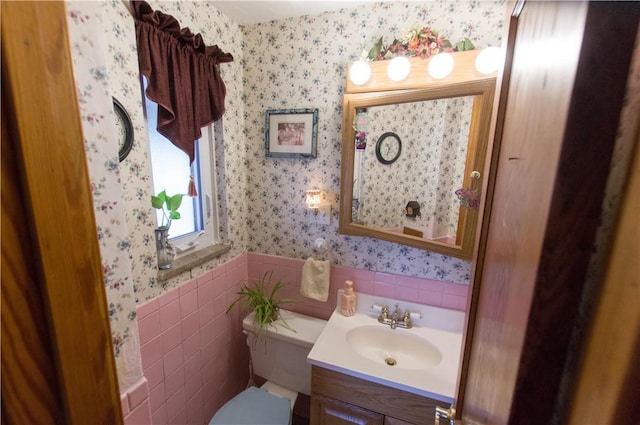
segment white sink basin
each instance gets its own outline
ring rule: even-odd
[[[418,370],[433,367],[442,362],[442,355],[436,346],[425,339],[402,329],[392,329],[387,326],[379,324],[375,325],[356,327],[346,332],[346,341],[354,351],[369,360],[381,364],[400,369],[409,369]]]
[[[449,403],[453,401],[456,389],[463,329],[465,316],[463,312],[399,301],[400,310],[420,311],[424,317],[414,320],[412,329],[392,328],[377,321],[378,313],[370,309],[373,304],[394,306],[397,301],[364,294],[358,294],[358,304],[355,316],[345,317],[335,310],[306,359],[313,365]]]

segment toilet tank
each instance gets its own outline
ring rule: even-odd
[[[311,381],[311,367],[306,360],[309,353],[326,324],[325,320],[311,317],[281,309],[279,319],[261,331],[260,335],[256,336],[256,328],[254,322],[254,313],[249,314],[243,321],[243,327],[247,336],[247,343],[250,349],[254,373],[259,376],[286,388],[303,394],[310,395]]]

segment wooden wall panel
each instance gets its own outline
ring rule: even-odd
[[[22,198],[22,189],[17,166],[18,162],[5,115],[8,108],[2,105],[1,199],[2,247],[1,324],[2,404],[3,424],[51,424],[64,422],[64,410],[57,389],[57,374],[52,361],[53,355],[42,297],[38,289],[37,271],[33,266],[36,262],[36,253],[31,243],[30,227],[26,225],[27,209]]]
[[[547,3],[542,7],[528,2],[518,20],[504,124],[489,226],[487,231],[483,268],[479,274],[479,296],[466,385],[463,418],[479,423],[508,423],[512,398],[535,281],[535,273],[542,248],[544,231],[560,149],[578,55],[576,51],[566,52],[565,60],[553,70],[544,61],[545,52],[536,49],[536,40],[543,38],[563,40],[579,46],[587,4],[573,4]]]
[[[122,415],[94,215],[69,46],[64,2],[3,2],[1,14],[2,48],[2,91],[3,119],[8,121],[7,131],[3,128],[3,145],[10,143],[15,150],[16,169],[20,179],[19,190],[14,181],[6,181],[12,188],[11,194],[21,196],[26,210],[18,223],[14,216],[9,223],[3,221],[2,248],[4,267],[6,256],[21,255],[21,246],[16,242],[30,242],[33,254],[23,254],[31,270],[30,280],[16,273],[2,273],[3,308],[5,294],[18,295],[16,303],[2,312],[3,350],[2,389],[20,390],[10,396],[18,402],[3,406],[3,416],[10,422],[23,423],[21,406],[36,404],[43,410],[43,419],[27,423],[122,424]],[[42,316],[47,326],[24,343],[16,339],[16,332],[31,332],[21,327],[32,313],[36,326],[42,326]],[[39,404],[34,390],[19,382],[29,376],[48,376],[38,381],[37,389],[47,388],[53,395]],[[23,360],[7,366],[4,359],[5,347],[19,349],[10,357]],[[33,370],[18,372],[37,353],[44,357],[33,363]],[[4,232],[4,224],[23,226],[22,233]],[[3,197],[5,188],[5,175],[3,170]],[[54,375],[56,388],[50,389]],[[44,333],[49,335],[47,348]],[[13,264],[19,264],[18,260],[11,258]]]
[[[525,424],[525,418],[536,418],[537,423],[549,423],[554,415],[552,407],[557,403],[567,359],[571,349],[571,336],[578,318],[579,307],[588,281],[587,273],[593,253],[602,210],[605,189],[620,121],[629,69],[640,17],[640,6],[631,2],[589,2],[583,37],[562,144],[539,264],[536,273],[535,290],[517,380],[511,414],[512,423]],[[617,47],[606,55],[601,53],[614,43]],[[550,406],[546,410],[539,406]]]
[[[598,305],[595,307],[594,320],[587,338],[585,353],[580,367],[572,406],[569,410],[567,423],[573,425],[582,425],[587,417],[593,423],[640,424],[640,384],[640,271],[640,262],[638,258],[640,251],[640,225],[637,220],[640,209],[640,138],[636,141],[635,158],[624,200],[608,267]]]
[[[623,98],[630,57],[638,24],[638,4],[599,2],[527,2],[519,15],[504,122],[496,124],[502,127],[500,149],[494,194],[482,257],[484,261],[477,281],[478,301],[462,415],[465,420],[476,423],[550,424],[558,397],[573,328],[591,256]],[[602,55],[606,45],[619,45],[615,55]],[[615,34],[605,28],[617,28]]]

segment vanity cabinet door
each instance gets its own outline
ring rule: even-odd
[[[387,416],[385,418],[384,425],[416,425],[399,419]]]
[[[314,421],[314,397],[322,401],[322,397],[345,403],[371,413],[377,414],[388,418],[384,424],[388,425],[429,424],[434,422],[436,406],[447,409],[450,404],[395,388],[389,387],[378,383],[367,381],[317,366],[312,366],[312,394],[311,425],[318,425],[324,423],[319,421]],[[324,422],[326,423],[351,423],[342,421],[343,422]],[[353,422],[357,423],[368,423],[366,422]]]
[[[347,425],[351,424],[368,425],[385,425],[384,415],[374,412],[334,399],[316,394],[312,394],[311,399],[311,417],[310,423],[314,425]]]

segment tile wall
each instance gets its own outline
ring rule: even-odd
[[[242,334],[240,315],[236,309],[228,315],[224,313],[236,290],[236,283],[247,280],[247,254],[240,256],[137,307],[137,319],[139,328],[143,371],[148,384],[148,401],[150,422],[140,421],[141,414],[133,410],[130,416],[125,415],[125,424],[151,423],[156,424],[205,424],[221,405],[243,389],[248,380],[248,350]]]
[[[235,298],[238,283],[272,272],[272,278],[292,283],[281,291],[281,296],[297,300],[288,309],[327,320],[336,306],[337,291],[347,279],[353,280],[357,292],[454,309],[465,310],[468,286],[438,281],[336,266],[332,266],[329,301],[323,302],[302,298],[299,294],[303,260],[253,253],[244,254],[157,297],[138,306],[137,311],[144,379],[129,389],[122,399],[125,424],[206,424],[219,407],[244,388],[248,380],[249,353],[242,332],[238,308],[226,315],[226,308]]]
[[[465,310],[467,299],[468,285],[422,278],[411,277],[341,266],[331,265],[330,292],[329,298],[326,303],[304,298],[299,295],[302,270],[305,261],[284,257],[253,253],[247,253],[248,278],[257,278],[272,270],[274,278],[293,283],[282,291],[283,297],[294,299],[298,302],[286,307],[288,309],[319,318],[328,319],[336,306],[337,296],[337,290],[343,287],[345,280],[352,280],[354,284],[354,291],[394,299],[459,310]]]

